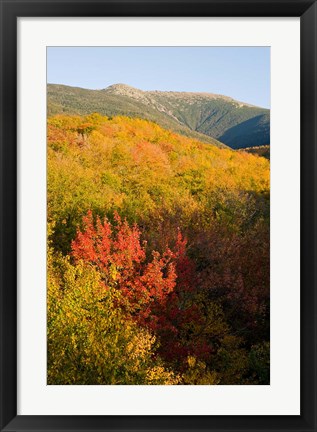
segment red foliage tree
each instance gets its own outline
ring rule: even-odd
[[[175,263],[173,261],[173,253],[168,249],[161,255],[157,252],[152,252],[152,261],[147,264],[145,251],[146,245],[145,241],[141,246],[140,237],[140,231],[136,225],[130,227],[126,220],[122,220],[118,214],[115,215],[116,226],[114,226],[106,219],[102,222],[98,216],[94,225],[92,212],[90,210],[83,220],[83,231],[78,230],[76,238],[72,243],[72,255],[77,260],[81,259],[97,267],[101,274],[106,286],[113,286],[121,291],[124,299],[128,300],[130,311],[135,314],[141,324],[156,320],[150,317],[153,303],[164,305],[168,294],[174,290],[176,283]]]
[[[192,344],[186,335],[187,327],[190,322],[199,323],[200,315],[197,307],[191,300],[191,294],[195,286],[195,266],[186,254],[187,240],[178,232],[175,247],[173,251],[167,247],[162,254],[152,251],[152,261],[146,262],[146,242],[141,243],[140,239],[141,233],[136,225],[130,227],[127,221],[121,219],[119,215],[115,214],[115,226],[106,219],[102,222],[98,216],[94,224],[92,212],[90,210],[83,220],[83,231],[78,230],[76,238],[72,243],[72,256],[77,260],[82,260],[97,267],[101,274],[105,285],[114,287],[122,293],[123,301],[121,305],[134,320],[156,333],[160,341],[159,353],[166,359],[180,361],[184,360],[189,353],[198,356],[208,353],[208,346],[197,343]]]
[[[168,294],[168,299],[164,308],[159,305],[160,310],[157,312],[158,320],[158,329],[162,343],[160,347],[160,355],[169,361],[176,361],[179,367],[185,362],[188,355],[193,355],[200,358],[206,358],[210,355],[211,349],[207,342],[191,338],[191,323],[196,326],[203,325],[203,316],[198,306],[194,301],[197,290],[197,276],[194,262],[187,256],[187,239],[178,231],[173,255],[176,265],[176,271],[177,277],[175,289]]]

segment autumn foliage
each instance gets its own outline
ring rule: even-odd
[[[48,216],[49,228],[48,279],[48,383],[55,384],[269,384],[269,161],[261,157],[219,148],[177,135],[145,120],[117,117],[112,119],[93,114],[87,117],[71,116],[55,116],[48,121]]]
[[[167,295],[174,290],[176,283],[175,263],[172,261],[175,256],[168,248],[162,255],[154,251],[151,262],[146,262],[145,246],[140,244],[140,232],[135,224],[131,229],[126,220],[122,221],[119,215],[115,214],[116,225],[114,228],[106,218],[102,223],[98,216],[94,227],[93,217],[91,211],[83,219],[84,231],[78,231],[76,238],[72,243],[72,255],[77,261],[82,260],[93,265],[101,275],[105,288],[114,287],[123,294],[123,298],[129,312],[136,315],[137,322],[145,324],[149,318],[153,304],[161,306],[165,306]],[[155,321],[152,315],[150,320]],[[156,326],[153,321],[152,327]]]

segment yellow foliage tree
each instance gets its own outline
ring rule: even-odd
[[[98,274],[95,269],[86,265],[82,261],[73,266],[68,259],[60,256],[56,258],[49,249],[48,260],[48,316],[47,320],[48,344],[48,384],[104,384],[166,384],[170,385],[179,383],[180,377],[165,369],[159,358],[154,359],[152,355],[153,347],[156,342],[154,336],[131,321],[117,307],[119,293],[103,285]]]

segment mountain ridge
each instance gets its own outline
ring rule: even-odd
[[[237,100],[229,96],[208,92],[195,92],[189,91],[153,90],[144,90],[122,83],[116,83],[102,89],[101,90],[108,92],[112,92],[125,95],[136,93],[141,93],[147,95],[161,95],[180,96],[201,96],[206,98],[217,99],[221,99],[234,102],[240,106],[246,106],[251,107],[262,108],[248,103]]]

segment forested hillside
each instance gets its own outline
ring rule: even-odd
[[[48,104],[47,107],[48,116],[60,114],[73,114],[86,115],[97,112],[103,115],[111,116],[122,115],[137,118],[147,119],[157,123],[163,127],[183,135],[201,140],[215,145],[219,147],[226,147],[224,144],[214,138],[205,135],[189,128],[186,124],[179,122],[180,121],[160,107],[146,103],[138,98],[131,98],[130,94],[113,92],[112,90],[91,90],[61,85],[48,84],[47,89]]]
[[[121,115],[132,117],[138,117],[156,122],[163,127],[187,136],[222,147],[223,143],[233,149],[265,145],[270,144],[270,110],[253,106],[243,102],[237,101],[227,96],[208,93],[174,92],[158,91],[145,91],[123,84],[116,84],[101,90],[91,90],[61,85],[48,84],[48,114],[51,115],[64,113],[86,115],[95,112],[108,116]]]
[[[237,152],[179,135],[147,120],[122,116],[109,117],[94,113],[86,116],[72,115],[54,115],[48,119],[48,207],[48,384],[214,384],[269,384],[269,247],[270,167],[268,159],[243,152]]]

